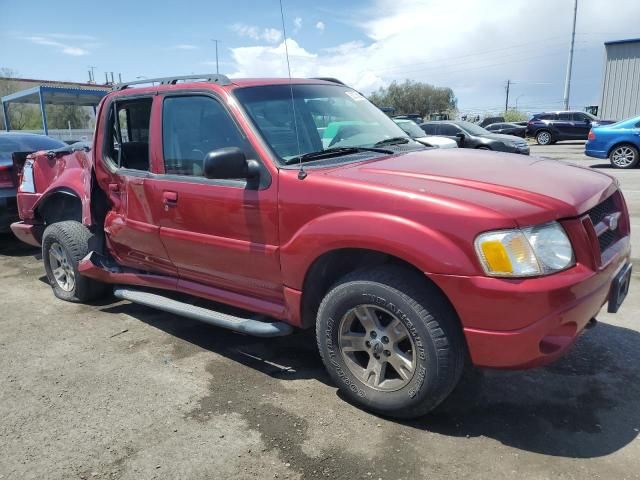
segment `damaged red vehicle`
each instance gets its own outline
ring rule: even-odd
[[[114,296],[252,335],[275,336],[315,327],[320,354],[333,380],[351,400],[375,412],[403,418],[422,415],[440,403],[454,388],[467,361],[478,367],[523,368],[549,363],[566,351],[606,303],[610,312],[617,311],[627,292],[631,273],[628,211],[616,180],[603,173],[555,161],[496,152],[429,149],[411,140],[398,126],[357,92],[334,80],[233,79],[215,74],[207,77],[158,79],[154,86],[121,85],[101,102],[91,151],[60,151],[31,155],[25,166],[17,199],[22,220],[11,227],[23,241],[41,246],[46,272],[56,297],[84,303],[114,290]]]

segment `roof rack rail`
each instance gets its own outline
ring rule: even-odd
[[[175,85],[178,81],[187,80],[204,80],[208,82],[223,85],[229,85],[233,82],[225,75],[219,74],[193,74],[191,75],[165,77],[144,79],[116,84],[113,86],[113,90],[123,90],[131,86],[143,84],[156,83],[163,85]]]
[[[330,82],[335,83],[346,86],[346,84],[340,80],[336,78],[332,77],[314,77],[311,79],[315,80],[319,80],[326,81]]]

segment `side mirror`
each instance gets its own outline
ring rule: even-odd
[[[209,179],[252,179],[258,177],[260,171],[259,164],[254,160],[247,160],[243,151],[237,147],[226,147],[209,152],[205,157],[203,164],[204,176]]]
[[[461,132],[460,132],[455,135],[455,136],[457,139],[459,145],[462,145],[464,142],[466,138],[466,137],[465,133]]]

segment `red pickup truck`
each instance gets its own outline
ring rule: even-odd
[[[295,329],[316,329],[319,352],[332,378],[351,400],[377,413],[406,418],[425,414],[453,390],[467,361],[478,367],[523,368],[549,363],[566,351],[605,304],[615,313],[628,291],[631,273],[628,211],[616,181],[604,173],[555,161],[496,152],[427,148],[410,139],[396,124],[354,90],[332,79],[230,79],[221,75],[157,79],[152,86],[120,85],[99,105],[93,148],[40,152],[27,159],[17,199],[22,220],[11,228],[25,242],[42,246],[44,266],[55,295],[63,300],[85,302],[107,293],[109,284],[117,297],[257,336],[287,335]]]

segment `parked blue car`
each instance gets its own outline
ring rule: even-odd
[[[614,168],[619,168],[628,169],[636,167],[640,161],[640,115],[614,124],[603,126],[593,127],[589,133],[587,142],[585,146],[585,154],[592,157],[604,159],[608,158]]]

